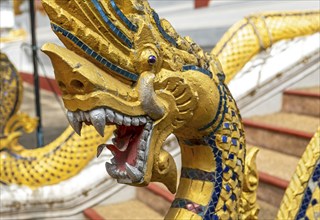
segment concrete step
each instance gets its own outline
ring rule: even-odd
[[[258,146],[278,151],[287,154],[299,157],[301,156],[310,140],[320,124],[320,121],[318,117],[308,116],[291,113],[280,112],[268,115],[251,117],[251,118],[243,120],[245,127],[247,143]]]
[[[320,86],[316,86],[316,87],[307,88],[294,90],[289,90],[284,92],[283,98],[282,109],[283,111],[292,113],[308,115],[318,117],[319,119],[320,115]]]
[[[163,216],[165,216],[169,209],[171,205],[171,203],[174,199],[174,195],[169,192],[162,184],[155,183],[151,183],[148,187],[140,188],[137,189],[137,199],[142,202],[149,205],[151,207],[157,212]]]
[[[271,220],[276,219],[276,216],[279,208],[266,202],[259,200],[258,199],[258,203],[260,206],[260,211],[258,217],[258,219],[265,220]]]
[[[136,199],[135,200],[131,200],[129,201],[111,205],[105,206],[99,206],[88,209],[85,212],[86,217],[92,220],[97,220],[122,219],[146,219],[155,220],[159,219],[159,220],[164,218],[164,216],[159,214],[146,204]]]
[[[260,150],[257,156],[256,162],[259,173],[258,199],[275,207],[279,207],[286,189],[300,159],[297,157],[285,154],[275,151],[263,148],[259,148]]]

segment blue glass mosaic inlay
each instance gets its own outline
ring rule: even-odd
[[[129,39],[121,30],[114,25],[105,13],[101,5],[98,0],[91,0],[95,7],[98,11],[100,15],[105,22],[110,28],[111,31],[125,44],[130,48],[134,47],[133,46],[132,42]]]
[[[312,185],[316,187],[319,187],[320,179],[320,159],[319,161],[318,159],[317,164],[311,178],[310,179],[308,183],[308,186],[305,191],[303,199],[297,215],[296,218],[297,219],[299,220],[300,219],[306,218],[306,212],[310,202],[311,202],[312,206],[314,202],[312,199],[311,201],[313,192],[312,190],[315,190],[315,188],[311,189],[309,186]]]
[[[125,24],[129,29],[135,32],[137,31],[137,26],[130,21],[123,13],[119,8],[115,2],[114,0],[110,0],[110,3],[112,7],[120,18]]]
[[[202,68],[194,65],[185,65],[184,67],[183,65],[182,71],[186,71],[191,70],[197,71],[203,73],[211,78],[212,78],[212,73],[208,70]]]
[[[61,33],[66,37],[73,41],[78,46],[86,53],[90,56],[94,58],[102,64],[111,70],[130,80],[135,81],[137,81],[139,77],[138,76],[137,74],[133,73],[132,73],[117,66],[109,61],[105,58],[98,54],[93,50],[86,45],[79,39],[75,36],[69,32],[57,25],[52,23],[51,25],[53,30],[53,31]]]
[[[187,178],[195,180],[199,180],[206,181],[214,182],[215,178],[215,172],[208,172],[201,170],[197,169],[187,168],[183,167],[181,171],[181,178]]]
[[[208,124],[203,127],[198,129],[200,131],[206,130],[206,129],[210,127],[214,124],[216,123],[219,118],[220,113],[223,111],[222,108],[222,104],[224,101],[224,109],[226,106],[226,94],[224,92],[223,87],[222,89],[223,85],[221,84],[219,84],[218,88],[220,97],[218,106],[218,110],[213,120]],[[222,117],[223,119],[224,117],[224,113]],[[222,121],[221,122],[222,124]]]
[[[222,187],[223,177],[222,179],[223,171],[227,168],[223,169],[222,164],[222,152],[217,148],[216,143],[215,141],[216,137],[213,132],[207,137],[205,139],[207,143],[212,149],[214,156],[216,160],[216,168],[215,185],[214,192],[213,192],[207,209],[205,214],[204,219],[212,219],[216,218],[214,216],[215,208],[218,202],[220,195]],[[208,141],[210,140],[214,140],[212,142]],[[209,144],[209,142],[211,143],[213,144]]]
[[[159,15],[154,11],[151,13],[153,13],[153,17],[157,27],[160,32],[164,38],[174,46],[177,47],[177,43],[174,38],[169,35],[163,28],[160,21]]]

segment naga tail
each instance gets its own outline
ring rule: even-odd
[[[210,53],[214,55],[219,59],[223,67],[226,78],[225,82],[228,83],[236,74],[250,59],[261,51],[271,47],[276,42],[286,39],[290,39],[301,36],[310,35],[320,31],[320,11],[312,11],[296,12],[279,12],[254,14],[243,19],[234,24],[224,35]]]

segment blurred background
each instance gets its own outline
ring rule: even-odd
[[[257,146],[261,149],[257,159],[260,179],[258,198],[261,207],[260,219],[274,219],[285,190],[301,156],[320,123],[320,83],[319,60],[320,38],[318,33],[280,42],[257,55],[244,66],[229,84],[230,89],[237,101],[243,116],[249,147]],[[147,188],[138,189],[128,186],[115,187],[116,183],[112,182],[108,176],[108,185],[95,189],[108,191],[108,193],[95,192],[93,187],[89,188],[87,198],[84,191],[79,192],[74,188],[74,194],[81,193],[80,197],[69,199],[69,204],[49,205],[64,197],[54,186],[34,192],[32,188],[16,185],[1,185],[2,196],[0,214],[8,219],[43,218],[55,218],[86,219],[111,219],[118,215],[120,219],[131,219],[131,215],[142,216],[149,219],[162,218],[169,207],[173,197],[162,185],[155,184]],[[225,1],[219,0],[149,0],[151,5],[161,17],[167,19],[181,36],[189,36],[206,51],[210,52],[229,28],[239,20],[251,14],[270,11],[320,10],[319,0],[270,1],[248,0]],[[30,2],[21,0],[0,0],[0,44],[1,52],[6,54],[21,76],[23,83],[23,98],[20,110],[33,117],[37,117],[35,98],[33,53],[30,8]],[[39,50],[44,43],[51,42],[61,45],[61,43],[52,31],[49,20],[42,8],[40,1],[34,0],[35,31],[37,56],[36,61],[39,77],[40,105],[42,132],[44,139],[43,146],[51,143],[64,131],[68,124],[65,115],[65,111],[60,96],[60,92],[54,79],[53,69],[50,60]],[[33,149],[37,147],[37,134],[34,132],[20,136],[19,142],[24,148]],[[173,136],[167,141],[167,147],[179,164],[180,155],[178,145]],[[46,201],[45,195],[50,198],[50,193],[57,195],[55,200]],[[63,182],[60,187],[66,187],[69,183]],[[32,201],[28,207],[22,204]],[[108,175],[103,169],[101,175]],[[40,201],[40,207],[35,201]]]

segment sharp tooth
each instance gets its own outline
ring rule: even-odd
[[[98,146],[97,151],[97,159],[99,157],[103,150],[106,146],[106,144],[102,144]]]
[[[104,110],[100,108],[101,109],[96,109],[89,112],[91,122],[99,134],[103,137],[104,135],[104,129],[106,122],[105,116],[105,112]]]
[[[145,160],[145,155],[144,151],[140,150],[138,152],[138,158],[143,161]]]
[[[140,171],[136,168],[127,163],[126,164],[126,170],[128,175],[133,182],[135,182],[140,181],[143,176],[142,172]]]
[[[81,118],[80,112],[78,111],[79,112],[74,112],[74,114],[77,120],[80,122],[82,121]]]
[[[107,109],[105,110],[106,114],[106,118],[107,118],[109,122],[113,123],[114,121],[115,115],[113,111],[109,109]]]
[[[147,121],[145,117],[139,117],[139,122],[140,120],[139,124],[142,125],[146,124]]]
[[[76,117],[75,116],[74,112],[72,112],[68,111],[67,114],[67,116],[69,123],[76,133],[81,136],[81,133],[82,123],[78,121]]]
[[[123,124],[126,126],[131,126],[131,120],[132,122],[131,117],[125,116],[123,120]]]
[[[120,176],[121,178],[125,178],[127,173],[124,171],[120,171]]]
[[[111,159],[111,163],[115,165],[116,163],[117,165],[117,163],[114,157]]]
[[[138,165],[136,165],[138,169],[142,171],[143,169],[144,162],[140,160],[137,160],[136,164]]]
[[[149,136],[149,132],[146,130],[144,130],[142,134],[142,139],[147,140],[148,136]]]
[[[123,121],[123,116],[118,113],[115,113],[115,117],[114,122],[118,124],[118,125],[122,125]]]
[[[88,112],[85,112],[84,114],[86,121],[90,122],[90,116]]]
[[[146,124],[144,129],[150,131],[152,127],[152,124],[150,123],[148,123]]]
[[[140,149],[141,149],[145,150],[146,148],[146,141],[144,140],[140,140],[139,150]]]
[[[132,118],[132,121],[131,122],[133,126],[139,126],[139,119],[137,118]]]
[[[116,165],[111,164],[107,162],[106,161],[105,166],[107,171],[110,176],[114,178],[117,178],[118,174]]]
[[[86,120],[85,117],[84,112],[80,111],[79,113],[81,120],[81,121],[85,121]]]

